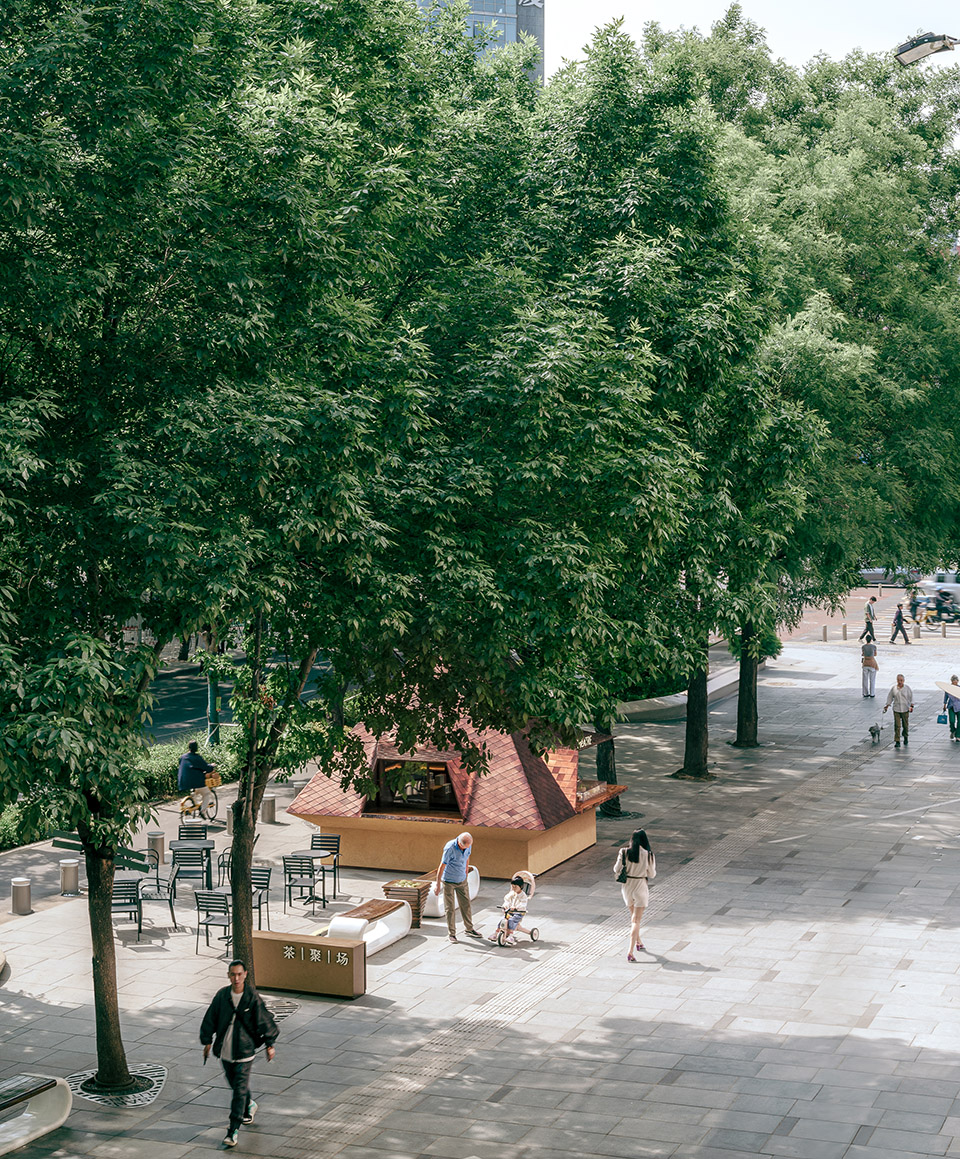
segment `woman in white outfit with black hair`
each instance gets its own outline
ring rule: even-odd
[[[620,849],[614,868],[614,876],[620,876],[625,860],[627,880],[621,884],[622,897],[631,915],[630,949],[626,957],[628,961],[635,962],[634,950],[645,951],[639,932],[642,916],[649,902],[648,882],[656,876],[655,858],[645,831],[641,829],[634,832],[630,845]]]

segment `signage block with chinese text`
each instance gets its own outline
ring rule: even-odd
[[[259,931],[253,933],[253,956],[257,988],[289,990],[354,998],[366,992],[366,947],[362,940]]]

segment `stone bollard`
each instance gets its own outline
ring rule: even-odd
[[[234,815],[232,806],[228,806],[226,810],[226,831],[227,835],[232,836],[234,831]]]
[[[823,642],[827,642],[828,636],[828,628],[825,624],[822,628],[822,638]]]
[[[914,624],[913,627],[913,638],[919,640],[921,635],[920,624]]]
[[[842,625],[842,638],[845,642],[848,638],[847,633],[847,624],[845,621]]]
[[[276,822],[276,798],[274,794],[265,795],[262,799],[260,811],[260,819],[262,823],[270,823],[272,824]]]
[[[11,900],[12,904],[11,913],[20,916],[27,915],[33,912],[31,904],[31,879],[23,877],[11,879],[12,893]]]
[[[157,864],[161,865],[165,863],[165,836],[163,831],[151,831],[147,833],[148,846],[148,850],[156,855],[157,859]]]
[[[79,896],[79,859],[65,859],[59,861],[60,869],[60,888],[61,896],[70,897]]]
[[[946,638],[947,634],[947,625],[945,621],[941,625],[941,633],[943,638]]]

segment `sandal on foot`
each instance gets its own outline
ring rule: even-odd
[[[628,953],[627,958],[628,962],[636,962],[636,959],[632,953]]]

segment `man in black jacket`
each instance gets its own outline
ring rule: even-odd
[[[278,1036],[278,1030],[272,1016],[254,987],[246,985],[247,971],[243,961],[233,960],[228,967],[229,985],[216,993],[202,1020],[200,1035],[205,1063],[211,1051],[220,1059],[233,1092],[228,1130],[222,1145],[225,1149],[237,1146],[239,1125],[253,1123],[258,1104],[250,1096],[250,1073],[256,1048],[265,1044],[267,1059],[271,1061],[275,1055],[274,1043]]]

